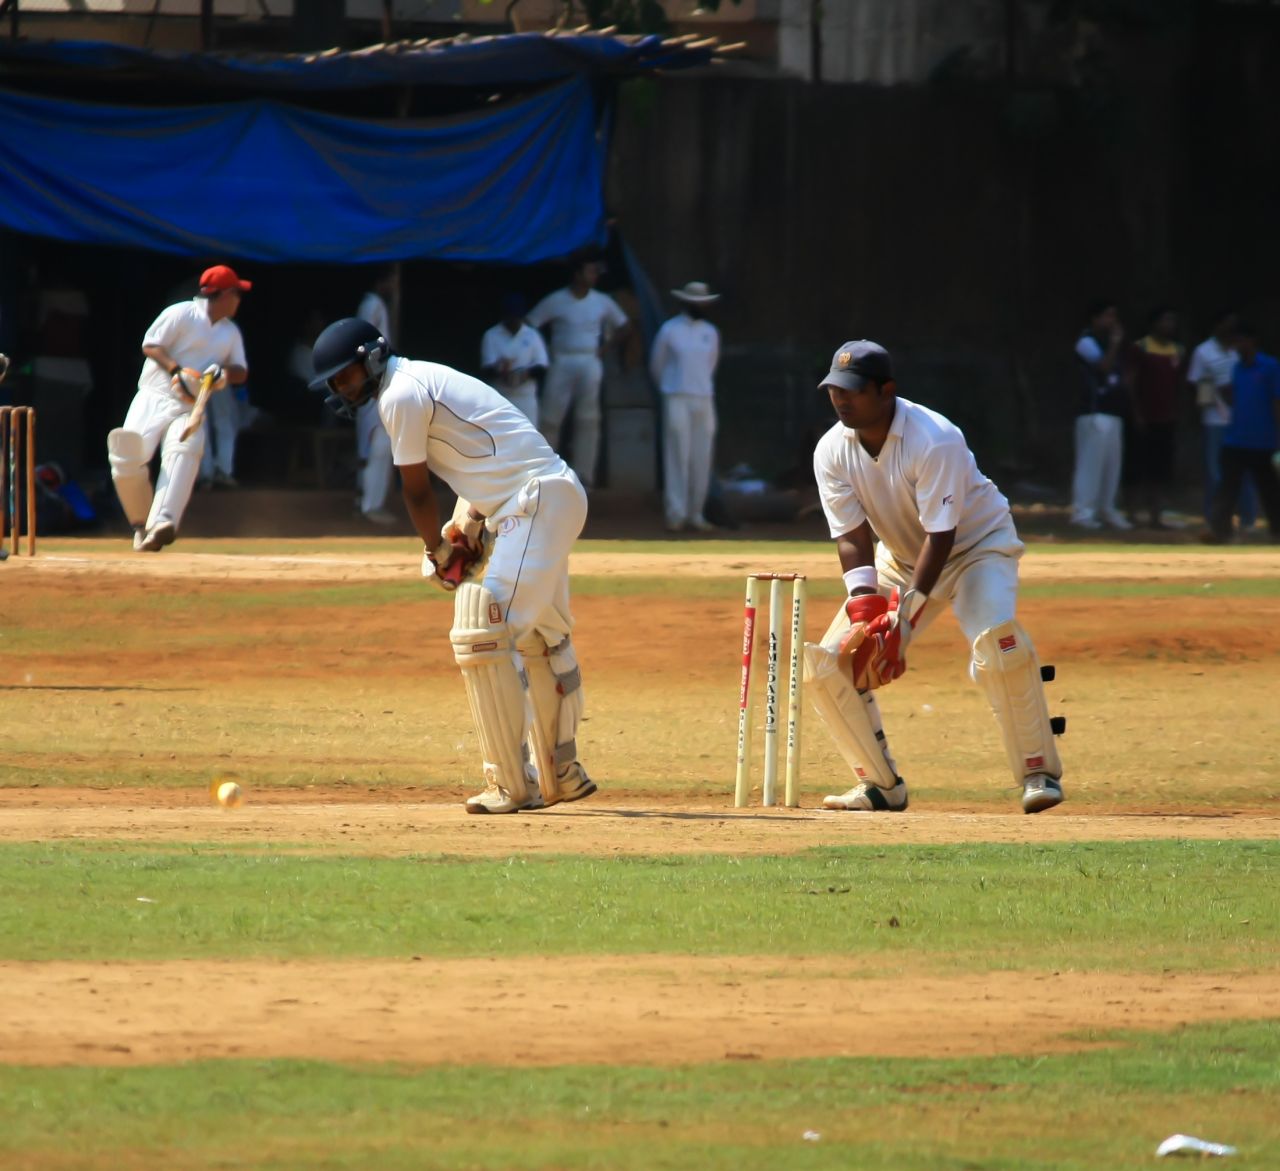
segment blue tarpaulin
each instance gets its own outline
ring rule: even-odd
[[[263,100],[161,109],[75,103],[0,90],[0,226],[31,235],[192,255],[218,255],[263,261],[360,263],[420,258],[528,264],[560,256],[604,237],[603,176],[606,149],[599,135],[589,81],[575,77],[528,97],[437,120],[393,122],[348,119]]]

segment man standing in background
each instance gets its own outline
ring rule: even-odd
[[[357,409],[355,421],[357,453],[360,469],[358,476],[359,506],[362,516],[374,524],[385,525],[395,524],[396,517],[385,507],[393,476],[391,443],[374,402],[369,400]],[[366,292],[357,309],[356,316],[374,326],[390,345],[392,341],[389,301],[394,296],[395,280],[392,270],[384,270],[378,274],[370,291]]]
[[[1221,476],[1221,451],[1224,435],[1232,420],[1232,410],[1229,404],[1234,368],[1239,357],[1233,347],[1238,321],[1235,312],[1224,312],[1215,316],[1211,336],[1197,346],[1193,352],[1187,376],[1201,412],[1204,471],[1204,518],[1212,526],[1213,502]],[[1242,530],[1252,529],[1256,517],[1256,499],[1251,481],[1245,480],[1237,501]]]
[[[1146,508],[1150,528],[1161,529],[1179,527],[1165,509],[1175,470],[1177,423],[1180,411],[1184,350],[1175,340],[1178,322],[1174,309],[1162,307],[1152,314],[1148,333],[1131,347],[1126,362],[1126,377],[1131,396],[1131,416],[1134,427],[1140,504]]]
[[[1210,530],[1201,538],[1208,543],[1221,544],[1230,539],[1232,532],[1232,512],[1245,476],[1251,478],[1261,500],[1268,522],[1272,542],[1280,542],[1280,362],[1259,350],[1257,330],[1248,325],[1237,326],[1236,347],[1238,358],[1226,396],[1232,411],[1232,418],[1224,433],[1222,451],[1222,478],[1215,493]]]
[[[719,357],[719,334],[715,326],[705,319],[706,308],[720,300],[704,282],[694,281],[671,294],[684,305],[681,312],[664,323],[656,335],[650,357],[650,371],[663,400],[663,446],[665,523],[668,532],[680,532],[687,526],[702,533],[714,528],[702,514],[709,490],[716,423],[713,380]]]
[[[1120,369],[1120,349],[1124,335],[1115,304],[1100,299],[1090,307],[1089,324],[1076,342],[1075,353],[1081,376],[1081,393],[1075,427],[1075,465],[1072,488],[1072,525],[1087,529],[1099,529],[1104,522],[1119,530],[1132,528],[1116,505],[1122,469],[1125,398]]]
[[[502,300],[502,320],[484,333],[481,344],[481,365],[484,378],[538,427],[537,378],[550,364],[543,336],[524,320],[527,303],[522,293],[508,293]]]
[[[572,406],[574,417],[573,457],[572,465],[584,487],[590,490],[594,485],[601,420],[602,349],[607,342],[622,343],[630,330],[629,320],[619,304],[595,288],[604,268],[595,256],[578,259],[569,285],[544,297],[527,317],[530,324],[537,329],[550,328],[550,362],[540,410],[540,428],[551,447],[559,453],[562,423]]]

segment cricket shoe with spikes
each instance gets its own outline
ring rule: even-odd
[[[899,777],[892,788],[884,789],[870,782],[861,783],[843,794],[826,796],[823,801],[823,807],[830,810],[864,812],[902,812],[908,809],[908,794],[904,779]]]

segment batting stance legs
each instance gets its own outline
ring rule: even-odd
[[[496,521],[498,534],[483,584],[463,583],[457,592],[453,638],[456,661],[462,670],[484,758],[486,790],[466,803],[468,813],[503,813],[583,798],[597,789],[577,759],[576,732],[584,707],[581,677],[571,639],[572,618],[569,609],[568,556],[586,517],[586,496],[579,482],[572,475],[531,481],[520,494],[516,510]]]
[[[978,551],[945,570],[932,597],[949,601],[971,649],[970,676],[982,687],[999,726],[1011,772],[1023,790],[1023,811],[1034,813],[1060,803],[1062,766],[1053,738],[1063,727],[1049,717],[1042,682],[1042,670],[1032,641],[1016,620],[1017,557],[989,550]],[[884,735],[874,693],[855,691],[849,671],[839,663],[839,645],[850,624],[842,606],[820,643],[805,645],[806,679],[815,708],[860,783],[847,793],[825,799],[827,808],[859,810],[902,810],[907,808],[907,792]],[[877,565],[882,592],[906,589],[912,573],[882,551]],[[917,635],[935,619],[942,607],[930,606],[921,617]]]
[[[157,551],[174,540],[196,481],[205,440],[204,427],[184,441],[180,437],[190,418],[190,407],[163,395],[143,390],[134,397],[122,426],[108,433],[108,452],[113,482],[126,518],[135,531],[134,549]],[[160,471],[153,491],[147,468],[158,446],[161,451]]]

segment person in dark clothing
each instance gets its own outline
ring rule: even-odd
[[[1121,377],[1121,345],[1124,334],[1114,303],[1100,299],[1090,307],[1089,324],[1076,341],[1075,355],[1079,371],[1079,392],[1075,430],[1075,466],[1072,484],[1072,524],[1085,529],[1099,529],[1104,522],[1119,530],[1133,527],[1117,508],[1116,497],[1121,477],[1125,398]]]
[[[1130,347],[1126,360],[1126,381],[1130,391],[1131,420],[1135,429],[1135,454],[1138,460],[1137,477],[1140,501],[1148,513],[1150,527],[1158,529],[1176,527],[1165,509],[1168,492],[1174,481],[1177,426],[1182,404],[1181,391],[1183,381],[1184,349],[1175,341],[1178,323],[1176,311],[1162,307],[1152,314],[1149,332]]]

